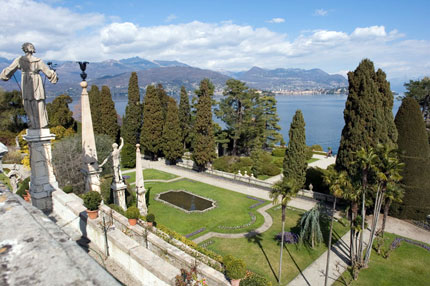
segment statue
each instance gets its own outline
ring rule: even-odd
[[[9,178],[13,193],[16,193],[18,189],[18,184],[21,179],[21,176],[15,163],[12,168],[8,173],[7,175]]]
[[[121,143],[118,149],[118,144],[114,143],[112,144],[113,150],[110,154],[102,163],[99,167],[101,167],[106,163],[108,159],[112,156],[113,165],[114,177],[114,182],[117,183],[124,183],[120,167],[120,154],[122,147],[123,149],[124,142],[122,136],[120,139]]]
[[[22,73],[21,82],[21,87],[24,109],[25,110],[29,120],[29,129],[40,129],[48,126],[48,118],[45,103],[45,95],[43,82],[39,73],[40,71],[44,73],[51,83],[55,84],[58,80],[57,74],[52,70],[40,59],[33,56],[36,51],[33,44],[27,42],[22,45],[22,49],[26,55],[15,59],[11,65],[3,70],[0,75],[0,78],[5,81],[9,80],[14,74],[17,69],[20,69]]]

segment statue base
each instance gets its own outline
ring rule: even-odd
[[[91,167],[87,166],[88,169],[81,169],[82,174],[83,173],[85,180],[85,192],[94,191],[101,193],[100,182],[100,176],[101,170],[93,170]]]
[[[120,206],[122,209],[127,210],[126,198],[125,193],[126,188],[127,190],[127,185],[122,182],[118,183],[117,182],[113,182],[111,185],[111,190],[112,188],[113,194],[114,204]]]
[[[148,211],[146,203],[146,192],[145,190],[141,191],[138,190],[136,196],[137,194],[137,203],[139,211],[141,215],[146,216]]]
[[[30,154],[30,165],[31,169],[30,186],[30,192],[32,204],[39,209],[46,213],[50,213],[52,210],[52,192],[58,188],[58,183],[53,171],[51,147],[51,140],[55,139],[55,135],[50,133],[49,128],[43,128],[41,129],[27,129],[27,134],[23,138],[28,142]]]

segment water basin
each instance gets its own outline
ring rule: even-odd
[[[186,212],[204,212],[216,207],[215,201],[210,199],[199,196],[183,190],[170,190],[166,192],[161,193],[156,196],[155,200],[165,203],[174,207],[182,210]]]

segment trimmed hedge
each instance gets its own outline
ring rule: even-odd
[[[330,194],[329,186],[325,183],[323,178],[324,176],[324,170],[320,168],[316,167],[311,167],[307,169],[306,174],[306,179],[305,186],[307,189],[311,183],[313,186],[313,191],[320,192],[318,193]]]

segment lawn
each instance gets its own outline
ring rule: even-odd
[[[144,180],[169,180],[177,177],[176,175],[168,173],[154,169],[144,169],[143,172]],[[131,173],[122,174],[125,176],[130,176],[130,178],[126,182],[131,183],[135,182],[135,172],[131,172]]]
[[[4,173],[0,173],[0,181],[4,183],[2,184],[4,184],[10,189],[8,190],[12,190],[9,179]]]
[[[360,271],[358,279],[350,284],[354,286],[369,285],[400,285],[404,286],[409,285],[414,286],[425,285],[429,285],[430,281],[430,274],[429,270],[430,260],[430,251],[420,247],[403,241],[400,246],[392,251],[387,259],[384,258],[373,251],[370,260],[369,267]],[[343,273],[342,277],[333,285],[340,286],[352,280],[351,274],[348,270]],[[387,233],[383,236],[386,238],[385,245],[385,249],[388,249],[390,244],[393,242],[397,235]]]
[[[212,238],[207,241],[214,242],[206,247],[221,255],[231,254],[237,257],[244,259],[248,269],[261,275],[272,281],[273,285],[277,285],[277,277],[279,269],[279,262],[280,248],[277,241],[273,238],[281,231],[281,209],[278,207],[274,207],[267,212],[272,216],[274,223],[270,229],[253,239],[242,238],[238,239],[230,239]],[[283,253],[283,258],[282,285],[286,285],[290,281],[322,254],[328,247],[323,243],[314,249],[299,245],[286,244]],[[303,212],[295,209],[287,209],[285,226],[287,231],[300,232],[296,226]],[[347,232],[347,226],[339,223],[335,223],[334,228],[334,236],[335,242],[340,237]],[[328,241],[328,229],[329,227],[328,222],[323,229],[325,241]]]
[[[149,212],[155,214],[157,223],[162,224],[170,228],[183,235],[191,233],[204,227],[204,231],[190,238],[194,239],[199,236],[210,231],[226,233],[239,233],[249,231],[262,225],[264,221],[263,216],[257,212],[255,208],[251,209],[249,207],[259,202],[258,201],[247,198],[246,195],[198,182],[187,179],[183,179],[171,183],[153,182],[144,183],[146,188],[151,188],[150,195],[150,199]],[[216,201],[216,208],[203,213],[193,213],[189,214],[183,211],[154,200],[155,194],[169,190],[184,190]],[[217,226],[243,226],[251,221],[250,213],[256,216],[256,222],[247,227],[238,229],[222,229]]]

